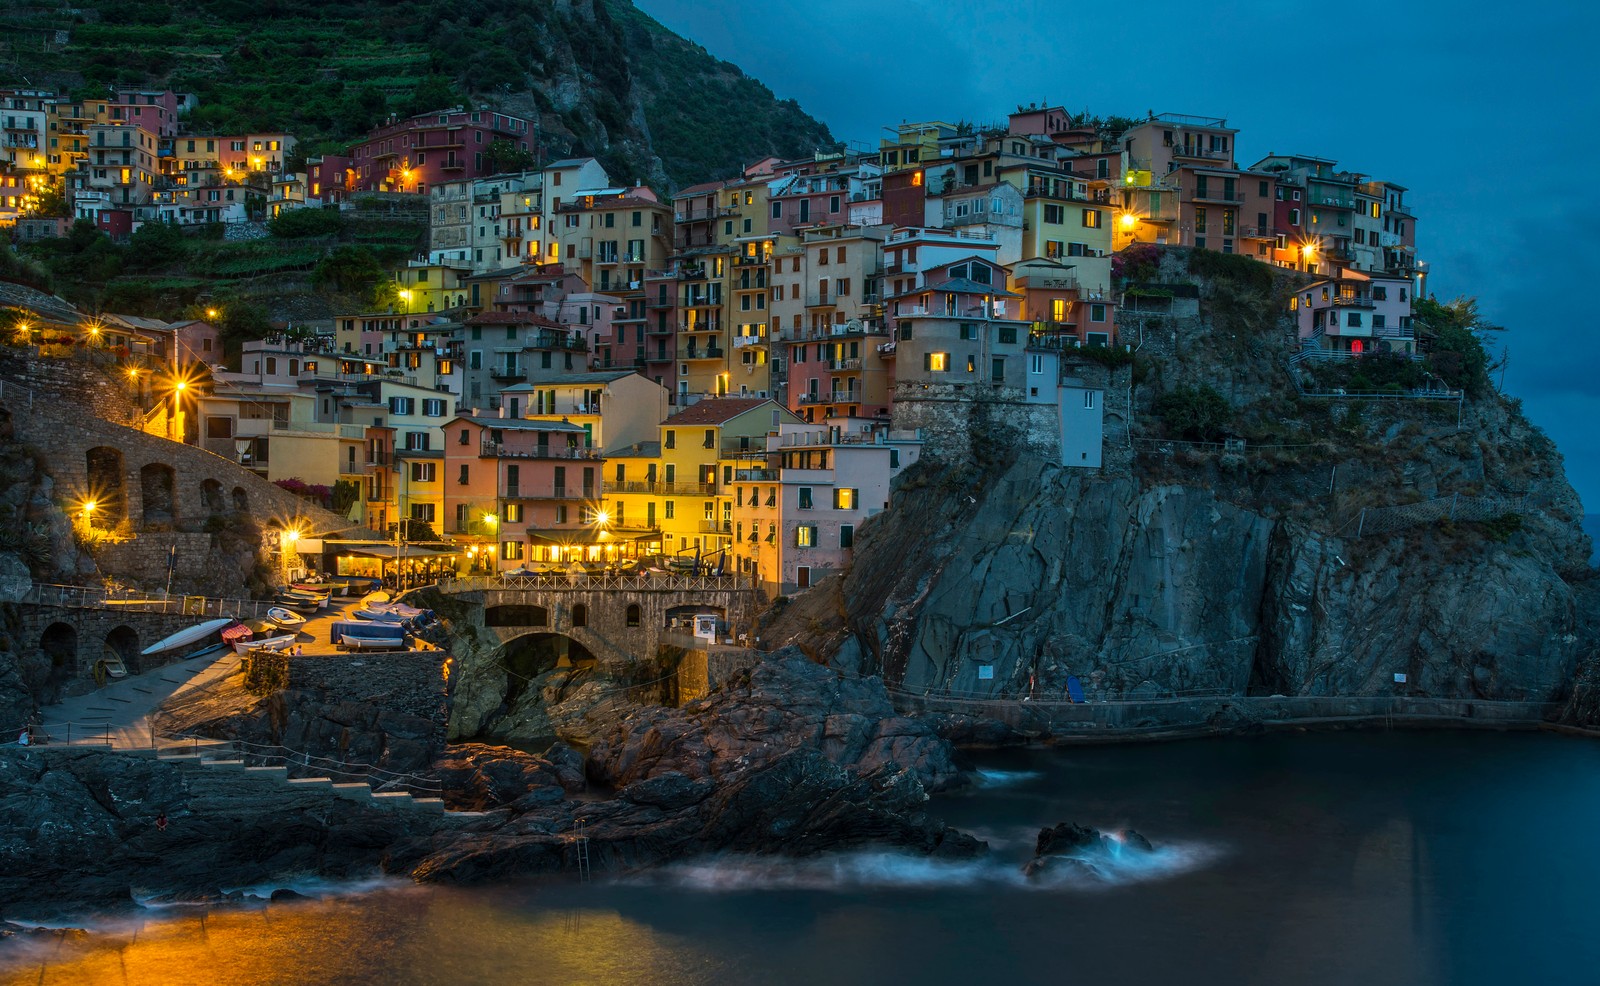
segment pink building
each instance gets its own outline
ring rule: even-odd
[[[601,508],[601,482],[604,463],[598,448],[587,447],[583,427],[566,422],[505,417],[458,416],[445,423],[444,476],[444,529],[450,533],[481,540],[485,547],[493,547],[494,571],[512,571],[531,565],[610,560],[626,554],[632,546],[609,536]]]
[[[426,194],[428,189],[439,182],[469,180],[490,175],[494,170],[486,155],[494,141],[505,141],[525,151],[529,148],[529,123],[524,119],[486,110],[451,109],[420,114],[406,119],[392,119],[351,148],[350,157],[355,190],[374,190]]]
[[[1412,284],[1407,276],[1371,274],[1346,269],[1329,279],[1313,283],[1300,290],[1291,300],[1291,310],[1296,313],[1299,338],[1304,348],[1357,355],[1373,352],[1418,353],[1412,325]]]

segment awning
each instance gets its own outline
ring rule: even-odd
[[[459,550],[436,549],[410,545],[402,546],[386,543],[373,543],[346,546],[342,548],[342,553],[347,554],[386,559],[422,560],[437,557],[452,557],[460,554]]]
[[[646,531],[607,529],[603,538],[599,536],[601,532],[587,529],[580,529],[568,531],[531,529],[527,531],[530,542],[559,545],[570,547],[582,546],[586,547],[661,539],[663,535],[658,531]]]

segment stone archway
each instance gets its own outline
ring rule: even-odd
[[[130,672],[137,673],[140,669],[140,641],[138,632],[125,625],[118,625],[109,632],[105,639],[101,656],[108,659],[114,657],[120,659]]]
[[[173,528],[178,519],[175,473],[172,467],[163,463],[149,463],[140,468],[140,484],[142,508],[142,524],[147,529]]]
[[[233,511],[241,513],[247,513],[249,509],[249,503],[248,496],[245,490],[241,487],[233,487],[231,495]]]
[[[207,478],[201,482],[201,501],[208,514],[213,516],[228,512],[227,499],[224,495],[223,489],[220,483],[214,479]]]
[[[58,622],[50,625],[41,634],[39,648],[50,661],[52,677],[65,677],[76,673],[78,657],[78,634],[76,628],[66,623]]]
[[[119,523],[126,515],[126,498],[124,460],[120,449],[104,446],[98,446],[85,450],[87,483],[86,498],[95,500],[96,508],[88,518],[92,526],[110,528]]]

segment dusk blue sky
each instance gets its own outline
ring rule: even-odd
[[[906,120],[999,121],[1019,103],[1046,102],[1105,115],[1143,115],[1147,110],[1221,116],[1239,130],[1237,159],[1244,167],[1270,152],[1330,156],[1346,168],[1405,185],[1418,218],[1418,255],[1431,265],[1435,296],[1475,295],[1488,319],[1503,325],[1510,356],[1503,384],[1564,452],[1568,476],[1591,512],[1600,506],[1600,344],[1597,340],[1600,296],[1600,198],[1587,179],[1600,158],[1600,85],[1591,78],[1600,7],[1575,2],[1514,7],[1467,2],[1346,3],[1324,8],[1262,2],[1207,9],[1176,3],[1098,6],[1031,0],[978,6],[919,0],[872,4],[853,0],[771,0],[755,6],[730,0],[636,0],[638,8],[748,72],[828,125],[840,139],[875,145],[883,127]]]

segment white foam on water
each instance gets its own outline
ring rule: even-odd
[[[884,851],[860,851],[807,859],[729,855],[700,858],[624,878],[621,882],[633,885],[663,885],[697,892],[806,891],[820,892],[909,891],[972,888],[1003,888],[1024,891],[1085,891],[1169,879],[1212,863],[1223,855],[1218,848],[1196,843],[1166,845],[1149,852],[1122,849],[1118,844],[1077,856],[1060,857],[1035,877],[1023,875],[1020,860],[989,857],[973,860],[945,860]]]
[[[1000,788],[1016,786],[1038,778],[1042,775],[1040,771],[1011,771],[988,769],[980,769],[974,772],[976,786],[983,788]]]

